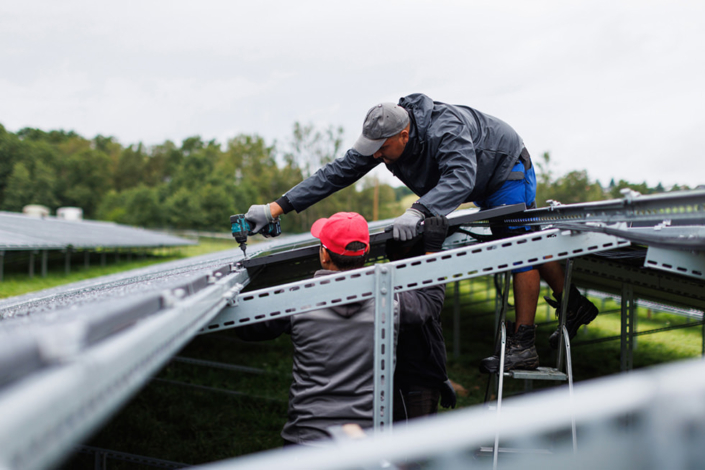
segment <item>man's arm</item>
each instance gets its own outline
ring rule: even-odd
[[[300,212],[333,193],[354,183],[380,163],[379,161],[370,156],[363,156],[351,148],[346,153],[344,157],[337,159],[320,169],[316,173],[297,185],[276,201],[262,205],[252,205],[244,217],[253,225],[253,232],[257,232],[278,217],[293,210]]]
[[[381,162],[370,156],[363,156],[351,148],[344,156],[329,163],[305,180],[287,192],[284,196],[295,211],[301,212],[310,206],[339,190],[349,186],[357,181]],[[284,213],[289,211],[284,208]]]
[[[445,285],[440,285],[409,291],[398,293],[400,316],[400,322],[403,324],[420,324],[424,323],[430,319],[440,320],[441,311],[444,303],[445,293]]]

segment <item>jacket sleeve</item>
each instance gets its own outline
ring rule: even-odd
[[[469,131],[463,122],[459,120],[448,121],[440,128],[435,130],[435,134],[440,134],[437,138],[439,143],[437,149],[430,149],[433,156],[436,160],[441,174],[438,184],[417,201],[435,215],[447,215],[467,200],[475,185],[477,173],[477,160],[476,151]]]
[[[444,303],[445,293],[445,285],[439,285],[415,290],[398,293],[400,322],[403,324],[421,324],[432,318],[440,321],[441,311]]]
[[[282,318],[243,326],[234,329],[237,337],[245,341],[263,341],[276,339],[284,333],[291,334],[291,317]]]
[[[351,148],[344,156],[329,163],[305,180],[287,192],[285,196],[296,211],[300,212],[335,192],[354,183],[380,163],[379,161],[370,156],[363,156]]]

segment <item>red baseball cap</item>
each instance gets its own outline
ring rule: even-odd
[[[367,252],[369,248],[369,228],[367,222],[360,214],[352,212],[339,212],[328,218],[323,218],[316,221],[311,228],[311,234],[320,240],[325,248],[334,253],[345,256],[360,256]],[[365,248],[357,251],[350,251],[346,250],[346,246],[350,243],[355,241],[360,242],[365,244]]]

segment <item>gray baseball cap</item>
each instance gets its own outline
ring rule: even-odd
[[[355,143],[352,148],[364,156],[368,156],[372,155],[380,149],[386,140],[402,131],[409,123],[409,115],[406,109],[394,103],[380,103],[371,108],[368,112],[364,121],[362,133]]]

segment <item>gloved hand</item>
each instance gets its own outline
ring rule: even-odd
[[[449,408],[454,409],[456,405],[456,394],[454,389],[449,378],[441,385],[440,394],[441,399],[440,403],[443,408]]]
[[[410,240],[416,236],[418,223],[424,219],[424,214],[414,208],[408,208],[405,213],[394,221],[393,228],[393,239],[402,241],[402,242]]]
[[[270,223],[274,221],[269,204],[264,205],[252,205],[245,215],[245,219],[249,222],[252,227],[251,231],[255,233],[259,232],[263,228]]]
[[[449,221],[445,216],[434,217],[426,218],[424,222],[423,240],[425,253],[442,251],[442,246],[447,236]]]

